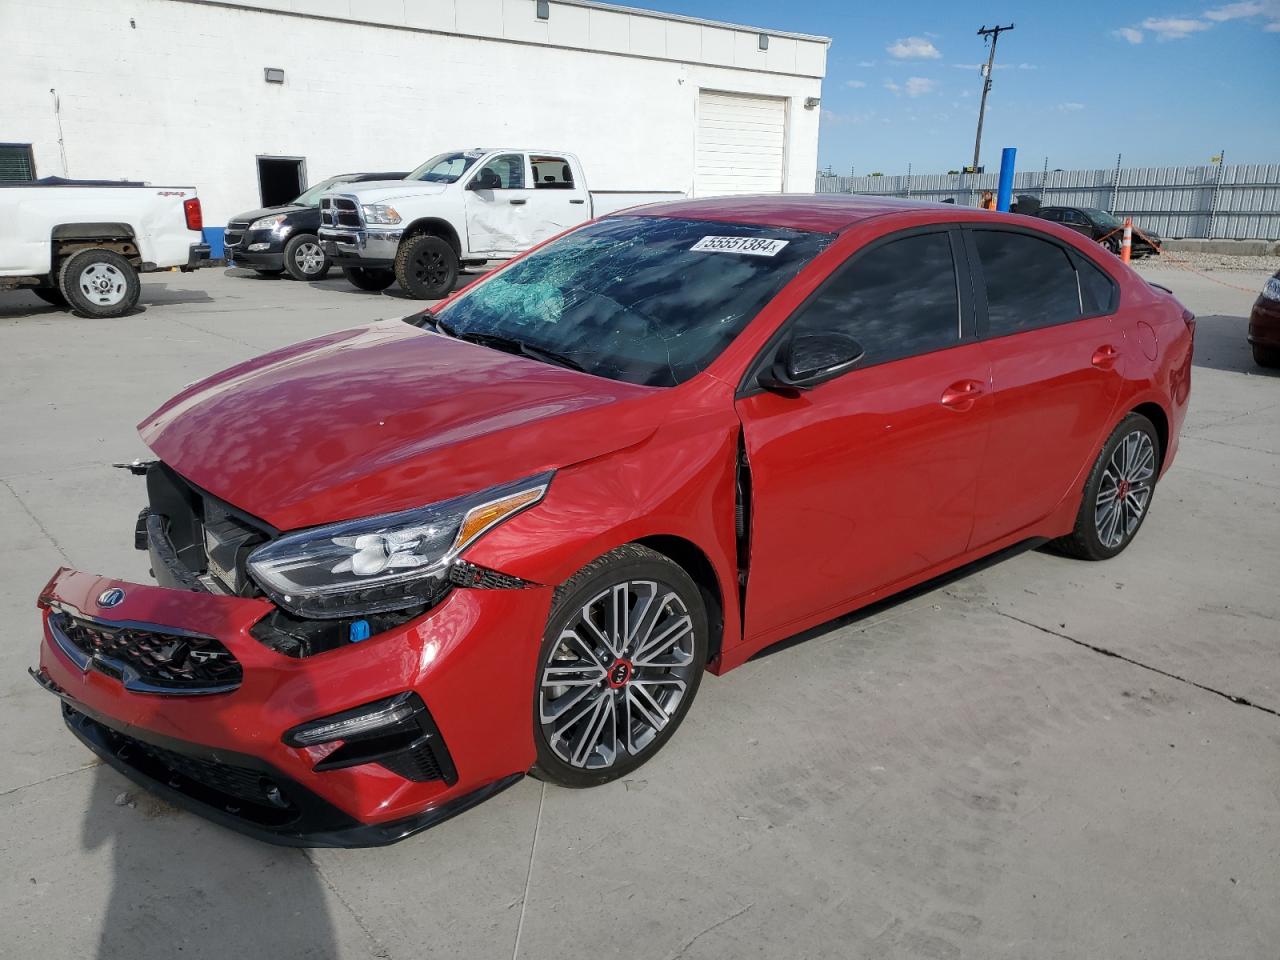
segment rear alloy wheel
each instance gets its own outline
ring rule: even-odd
[[[59,272],[59,290],[75,312],[88,317],[105,318],[119,317],[130,311],[137,303],[140,293],[140,282],[136,270],[125,258],[110,250],[91,248],[76,253],[64,261]]]
[[[1063,551],[1083,559],[1100,560],[1116,556],[1132,542],[1144,520],[1152,499],[1159,469],[1160,445],[1154,427],[1146,417],[1132,412],[1120,424],[1109,438],[1089,476],[1074,531],[1067,537],[1055,542]]]
[[[328,273],[330,266],[329,258],[321,247],[317,237],[309,234],[300,234],[293,237],[287,242],[284,252],[284,266],[287,273],[294,279],[302,281],[321,281]]]
[[[707,658],[707,618],[699,590],[687,573],[670,559],[634,543],[618,549],[593,562],[557,591],[539,659],[535,696],[535,723],[538,759],[533,774],[569,787],[587,787],[605,783],[631,772],[652,757],[674,733],[694,700]]]
[[[345,278],[354,286],[362,290],[373,292],[383,291],[395,282],[395,274],[389,269],[353,267],[344,267],[342,271]]]
[[[408,239],[401,244],[395,260],[395,275],[400,287],[414,299],[427,300],[441,299],[451,292],[458,276],[459,264],[457,255],[450,244],[442,238],[430,235],[418,235]]]
[[[1100,242],[1109,252],[1116,256],[1120,256],[1121,250],[1121,241],[1119,237],[1114,235],[1108,237]]]

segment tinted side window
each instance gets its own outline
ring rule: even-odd
[[[1061,222],[1062,218],[1062,210],[1049,208],[1041,211],[1041,217],[1052,222]]]
[[[996,337],[1073,320],[1081,317],[1080,298],[1074,267],[1065,250],[1053,243],[1026,234],[989,230],[974,230],[972,235],[980,260],[985,280],[988,314],[987,336]]]
[[[1115,284],[1103,271],[1083,257],[1078,257],[1077,262],[1081,299],[1084,315],[1089,316],[1107,314],[1113,310],[1116,291]]]
[[[829,331],[843,332],[858,341],[866,351],[860,367],[953,346],[960,340],[960,313],[956,276],[950,241],[946,233],[930,233],[892,241],[861,255],[834,277],[802,309],[795,323],[796,334]]]

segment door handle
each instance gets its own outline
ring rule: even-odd
[[[514,198],[509,200],[509,203],[513,205],[523,205],[527,203],[527,198]]]
[[[585,200],[580,198],[575,199],[571,199],[569,203],[580,205],[585,203]]]
[[[1119,351],[1113,346],[1108,344],[1099,347],[1094,353],[1091,360],[1092,365],[1101,369],[1108,369],[1114,365],[1119,356]]]
[[[951,409],[961,412],[971,409],[977,399],[984,391],[983,384],[975,380],[963,380],[954,383],[944,390],[940,399],[941,404]]]

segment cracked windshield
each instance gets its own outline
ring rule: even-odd
[[[602,376],[641,385],[674,386],[703,370],[789,280],[833,239],[830,235],[780,228],[654,217],[624,216],[593,223],[534,253],[483,282],[438,313],[436,328],[448,334]]]

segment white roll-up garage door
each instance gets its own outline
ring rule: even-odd
[[[786,99],[701,91],[699,97],[698,122],[694,188],[696,196],[781,192],[783,187],[785,135],[786,131]]]

